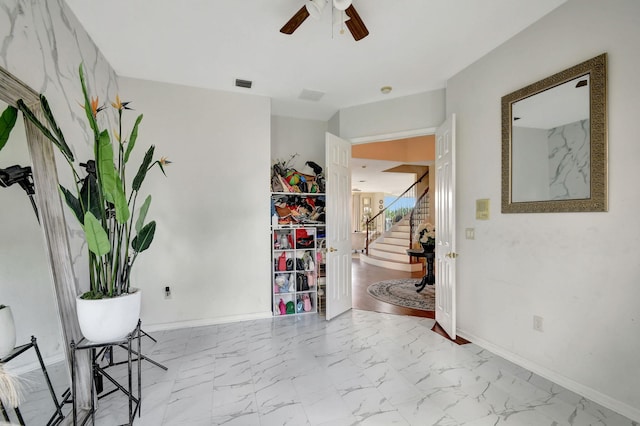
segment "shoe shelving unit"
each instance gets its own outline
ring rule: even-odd
[[[318,261],[317,268],[317,288],[318,310],[318,314],[324,315],[326,311],[326,229],[324,225],[317,227],[317,257]]]
[[[317,314],[324,311],[325,271],[325,226],[324,222],[292,215],[291,217],[273,216],[271,230],[272,264],[272,309],[273,315],[278,317],[296,315]],[[321,197],[324,201],[324,194],[272,193],[272,201],[281,199],[284,195],[288,197],[314,198]]]

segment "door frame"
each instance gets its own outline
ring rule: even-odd
[[[352,138],[344,138],[349,141],[354,145],[368,143],[389,141],[391,140],[422,136],[435,135],[437,130],[440,126],[440,125],[436,127],[421,128],[407,131],[401,131],[384,134]],[[447,120],[446,116],[441,124]],[[456,193],[454,188],[453,198],[456,194]],[[455,228],[456,223],[452,224]]]
[[[422,128],[406,131],[402,131],[363,137],[349,138],[342,138],[349,141],[354,145],[366,143],[383,142],[398,139],[404,139],[413,137],[435,135],[436,131],[438,127],[431,127],[427,128]]]

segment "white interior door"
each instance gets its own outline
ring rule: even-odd
[[[330,133],[326,133],[326,212],[326,245],[327,249],[326,264],[327,283],[326,288],[326,319],[329,320],[352,308],[351,263],[351,174],[350,170],[351,150],[351,143],[340,138]]]
[[[456,339],[456,293],[455,268],[457,255],[455,251],[455,114],[453,114],[436,130],[436,178],[435,208],[436,214],[436,291],[436,320],[452,339]]]

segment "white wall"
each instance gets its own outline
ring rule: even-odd
[[[304,166],[306,161],[313,161],[324,168],[325,166],[325,134],[328,129],[328,123],[324,121],[277,116],[271,116],[271,157],[272,161],[286,161],[290,159],[293,154],[299,154],[294,160],[294,167],[300,169]]]
[[[458,280],[458,325],[463,335],[636,420],[640,420],[640,313],[638,308],[640,267],[640,199],[636,191],[640,177],[637,120],[640,115],[640,84],[636,83],[640,65],[637,44],[640,39],[640,2],[633,0],[571,0],[449,80],[447,84],[447,114],[457,113],[457,188]],[[609,213],[501,214],[499,210],[501,181],[501,96],[597,55],[608,51],[609,159]],[[474,219],[475,199],[491,198],[491,220],[479,222]],[[532,330],[533,314],[544,317],[544,333]],[[475,240],[462,239],[466,227],[476,227]]]
[[[142,156],[148,145],[156,144],[156,157],[165,156],[172,162],[166,169],[166,178],[156,169],[147,178],[141,192],[152,193],[153,199],[147,218],[157,220],[156,236],[151,248],[141,255],[133,272],[132,283],[143,290],[142,314],[143,328],[152,329],[230,321],[271,315],[270,294],[269,196],[270,146],[270,100],[264,97],[200,89],[125,78],[120,78],[121,99],[130,100],[137,113],[145,113],[139,130],[138,157]],[[164,286],[171,286],[172,299],[164,300]],[[129,129],[137,114],[131,114],[128,119]]]
[[[38,92],[46,95],[59,124],[74,152],[80,159],[87,156],[92,138],[88,134],[83,112],[77,103],[82,97],[78,74],[78,66],[83,62],[87,81],[92,94],[99,95],[101,100],[114,98],[117,88],[115,73],[62,0],[49,0],[41,2],[31,2],[16,0],[3,0],[0,9],[0,65]],[[0,303],[10,304],[17,322],[19,344],[27,343],[26,339],[33,334],[38,340],[43,356],[49,360],[56,360],[63,356],[63,347],[59,337],[59,323],[54,313],[56,309],[51,280],[31,280],[10,289],[2,286],[11,284],[0,282]],[[66,215],[71,229],[71,249],[75,257],[74,271],[83,287],[87,287],[88,274],[82,234],[73,215]],[[27,368],[37,361],[32,350],[16,359],[8,365],[15,369]],[[61,155],[56,157],[61,182],[67,186],[71,186],[72,178]],[[21,253],[2,255],[2,262],[22,263]],[[4,205],[9,190],[0,189],[0,205]],[[31,226],[31,213],[27,210],[22,219],[25,224]],[[106,121],[110,118],[106,111],[101,119]]]
[[[550,200],[549,153],[549,144],[546,129],[541,129],[518,127],[513,127],[511,164],[512,170],[512,202],[543,200]]]
[[[432,91],[368,104],[350,107],[340,110],[337,124],[340,130],[339,136],[346,139],[383,135],[425,128],[436,128],[444,121],[445,101],[445,89]],[[336,124],[332,117],[332,125]]]

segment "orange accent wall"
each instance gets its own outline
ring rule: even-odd
[[[368,143],[352,145],[352,157],[357,158],[405,162],[426,161],[435,161],[435,135],[429,135],[389,141]]]

